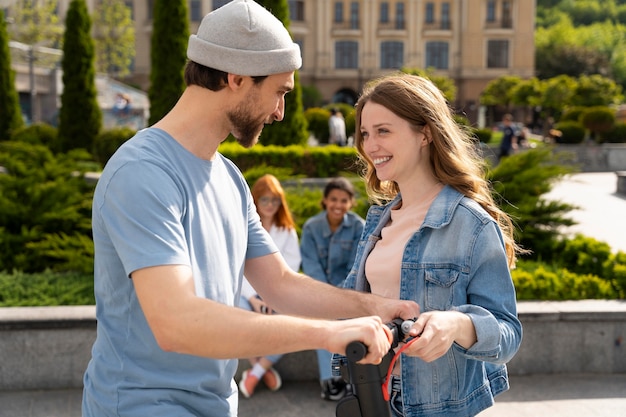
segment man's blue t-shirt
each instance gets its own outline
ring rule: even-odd
[[[165,416],[235,416],[237,412],[237,389],[233,380],[238,360],[219,360],[163,351],[159,348],[139,305],[130,275],[138,269],[160,265],[186,265],[192,268],[196,295],[231,306],[237,306],[245,259],[266,255],[277,251],[270,237],[262,227],[246,182],[235,165],[220,154],[212,161],[197,158],[161,129],[150,128],[142,131],[123,145],[108,162],[97,185],[93,201],[93,236],[95,247],[95,290],[97,322],[97,337],[92,350],[92,357],[84,377],[83,416]]]

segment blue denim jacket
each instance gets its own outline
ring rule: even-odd
[[[337,286],[341,285],[352,268],[356,253],[357,246],[363,230],[364,220],[355,213],[351,212],[346,213],[340,226],[332,234],[325,210],[307,220],[303,226],[300,245],[302,262],[302,271],[317,280]]]
[[[421,227],[407,242],[402,260],[400,291],[401,299],[415,300],[420,306],[421,312],[436,310],[455,310],[470,315],[476,330],[477,342],[467,350],[455,343],[444,356],[430,363],[403,354],[401,361],[402,398],[405,417],[464,417],[473,416],[492,405],[494,396],[509,388],[506,364],[518,350],[522,337],[522,327],[517,317],[516,296],[507,262],[502,235],[494,220],[474,201],[465,197],[450,186],[445,186],[432,204]],[[369,287],[364,273],[367,256],[381,236],[381,230],[390,218],[390,210],[401,200],[399,196],[386,206],[372,206],[368,212],[363,236],[359,243],[354,267],[343,286],[369,292]]]

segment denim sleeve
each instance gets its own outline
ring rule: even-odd
[[[302,232],[300,247],[301,255],[301,265],[303,273],[319,281],[328,282],[327,277],[318,254],[317,246],[315,241],[314,234],[306,224],[304,225]]]
[[[467,291],[467,303],[453,308],[470,316],[475,328],[478,341],[464,352],[470,358],[499,364],[503,364],[509,361],[518,350],[522,339],[522,327],[517,315],[516,295],[505,253],[502,237],[499,230],[493,222],[489,222],[477,236],[470,251],[471,263],[469,283]],[[454,345],[458,349],[463,350],[460,346]]]

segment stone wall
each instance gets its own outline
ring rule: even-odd
[[[585,301],[549,302],[519,302],[519,315],[524,327],[524,338],[519,352],[509,364],[510,374],[593,373],[626,373],[626,301],[589,300]],[[96,335],[95,306],[77,306],[73,307],[46,307],[0,308],[0,390],[47,389],[81,388],[83,374],[90,357],[90,350]],[[276,367],[285,380],[317,380],[317,362],[314,350],[284,355]],[[249,365],[245,361],[241,361],[238,374]]]

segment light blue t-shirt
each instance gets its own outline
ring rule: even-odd
[[[95,247],[95,288],[97,323],[97,338],[92,350],[92,357],[84,377],[83,416],[135,416],[139,417],[180,416],[237,416],[237,389],[233,379],[238,360],[217,360],[163,351],[159,348],[139,305],[130,274],[138,269],[161,265],[187,265],[191,267],[197,295],[231,306],[237,306],[245,259],[276,253],[277,249],[261,224],[248,187],[238,168],[220,154],[212,161],[203,160],[190,153],[163,130],[151,128],[141,131],[121,147],[107,164],[97,185],[93,201],[93,236]]]

